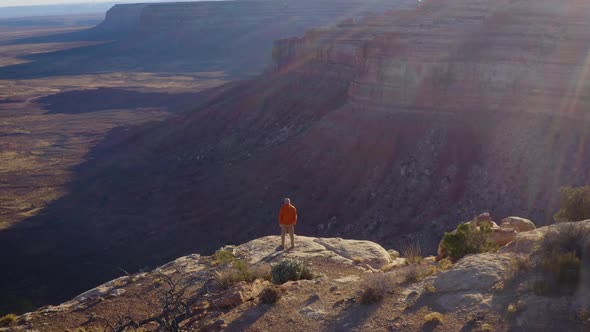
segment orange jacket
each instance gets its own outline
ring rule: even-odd
[[[279,212],[279,224],[282,225],[295,225],[297,222],[297,213],[296,209],[293,205],[289,204],[284,204],[281,208]]]

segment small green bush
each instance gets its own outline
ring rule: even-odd
[[[13,314],[8,314],[0,318],[0,327],[9,325],[17,319],[17,315]]]
[[[282,296],[282,292],[280,288],[274,285],[270,285],[272,286],[267,287],[261,292],[260,297],[261,302],[265,304],[273,304],[277,302]]]
[[[565,187],[561,189],[561,201],[560,210],[555,214],[554,219],[557,221],[580,221],[590,219],[590,184],[589,186],[579,187]]]
[[[236,260],[236,258],[232,250],[228,249],[221,249],[216,251],[213,255],[213,265],[224,265],[232,263]]]
[[[282,284],[288,281],[292,281],[305,279],[306,280],[310,280],[315,278],[315,274],[312,270],[305,266],[301,260],[297,259],[287,258],[278,263],[272,264],[271,267],[271,272],[272,282],[276,284]]]
[[[469,254],[476,254],[491,251],[496,249],[496,246],[490,241],[489,237],[492,231],[491,227],[485,224],[479,227],[476,227],[469,223],[463,223],[458,226],[456,231],[451,233],[445,233],[441,245],[452,261],[456,261]]]

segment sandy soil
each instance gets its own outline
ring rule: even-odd
[[[115,88],[125,92],[132,91],[149,95],[154,92],[171,95],[173,100],[176,93],[189,105],[198,92],[227,82],[224,72],[187,73],[182,75],[174,74],[158,74],[142,72],[110,72],[93,75],[42,77],[31,79],[0,79],[0,230],[43,211],[44,206],[58,199],[67,192],[65,186],[72,178],[72,170],[85,160],[86,153],[112,128],[137,124],[167,118],[172,110],[159,103],[156,107],[119,103],[117,109],[102,109],[76,114],[76,104],[71,102],[63,112],[75,114],[48,114],[48,106],[37,102],[41,97],[60,96],[65,92],[104,88]],[[7,40],[45,34],[48,30],[25,27],[22,31],[0,30],[0,68],[27,62],[26,55],[49,52],[96,44],[92,42],[32,44],[10,44]],[[54,33],[74,30],[78,28],[58,29]],[[99,98],[109,99],[108,94]],[[60,106],[65,104],[62,96]]]

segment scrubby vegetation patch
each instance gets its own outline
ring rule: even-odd
[[[589,186],[579,187],[565,187],[561,189],[561,202],[560,209],[554,217],[555,220],[560,221],[581,221],[590,219],[590,184]]]
[[[491,226],[487,224],[483,224],[478,227],[474,226],[473,223],[461,223],[455,232],[445,233],[441,245],[452,261],[456,261],[469,254],[475,254],[492,251],[498,249],[489,238],[492,231]]]
[[[261,292],[260,297],[261,302],[265,304],[273,304],[277,302],[282,296],[282,292],[280,288],[275,285],[270,285],[272,286],[267,287]]]
[[[14,314],[8,314],[0,318],[0,327],[8,326],[9,325],[17,319],[17,316]]]
[[[311,280],[316,277],[316,273],[306,266],[303,261],[293,258],[288,258],[276,263],[271,265],[271,278],[273,283],[278,284],[282,284],[288,281],[305,280]]]
[[[394,283],[390,275],[382,273],[378,273],[370,275],[362,282],[361,287],[361,291],[358,300],[361,304],[367,305],[376,303],[382,301],[386,294],[390,293],[394,293],[397,291],[397,287]]]
[[[270,269],[268,265],[256,265],[252,266],[241,260],[236,260],[228,267],[219,269],[213,272],[212,277],[222,288],[228,288],[241,281],[250,282],[258,279],[271,280]]]

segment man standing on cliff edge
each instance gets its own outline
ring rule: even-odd
[[[295,207],[291,203],[290,198],[285,198],[284,203],[281,208],[279,212],[279,225],[281,229],[281,245],[284,250],[285,246],[285,234],[288,232],[290,235],[291,245],[291,249],[294,248],[294,228],[297,222],[297,211]]]

